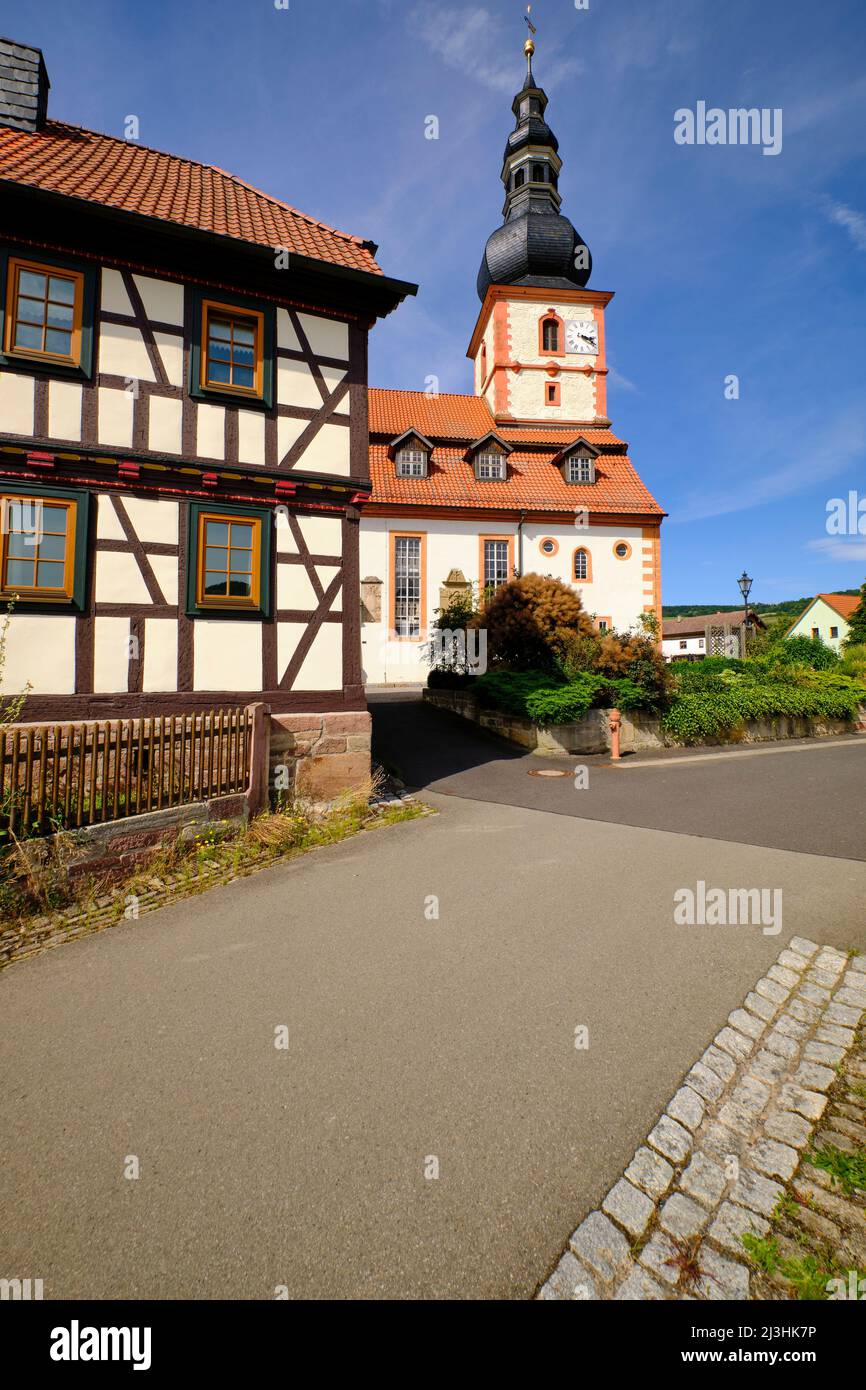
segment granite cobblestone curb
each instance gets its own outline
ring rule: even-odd
[[[835,1241],[848,1264],[866,1268],[866,1193],[857,1189],[843,1201],[826,1174],[809,1164],[803,1153],[812,1140],[852,1154],[866,1145],[866,1046],[858,1032],[866,1017],[866,954],[852,955],[795,936],[687,1074],[662,1115],[600,1205],[575,1230],[561,1259],[535,1297],[544,1300],[722,1300],[790,1296],[782,1279],[767,1280],[750,1261],[742,1236],[766,1237],[787,1193],[806,1226]]]

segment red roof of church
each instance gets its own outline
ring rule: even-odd
[[[627,445],[608,429],[587,424],[558,427],[497,423],[482,396],[371,389],[369,395],[370,461],[373,505],[415,506],[573,513],[584,506],[592,513],[637,514],[659,519],[666,515],[645,486],[626,455]],[[388,451],[390,442],[409,429],[417,430],[434,444],[426,479],[398,478]],[[472,463],[464,457],[466,446],[493,430],[513,448],[508,457],[508,477],[503,481],[478,481]],[[596,483],[584,485],[566,483],[554,459],[561,447],[580,436],[602,451],[596,461]]]
[[[381,275],[369,242],[326,225],[219,168],[69,124],[48,120],[36,131],[0,127],[0,181],[13,182],[135,214],[162,219],[202,231],[272,248],[280,247],[312,259]]]

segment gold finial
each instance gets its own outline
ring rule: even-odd
[[[531,61],[535,51],[535,45],[531,36],[537,32],[536,28],[531,19],[531,3],[527,7],[527,13],[525,17],[525,21],[528,26],[530,33],[524,46],[524,51],[527,61],[527,70],[529,75],[531,75]]]

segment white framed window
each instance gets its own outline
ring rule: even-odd
[[[483,480],[504,480],[506,476],[506,464],[504,455],[497,453],[480,453],[476,456],[475,467],[476,478]]]
[[[422,540],[421,536],[395,536],[394,541],[394,605],[393,624],[395,635],[399,638],[419,638],[421,627],[421,596]]]
[[[483,560],[483,588],[495,587],[508,582],[509,578],[508,568],[509,548],[507,540],[489,539],[484,541]]]
[[[422,478],[427,476],[427,452],[419,447],[405,447],[398,452],[396,460],[396,473],[398,477]]]
[[[591,456],[582,454],[574,454],[567,460],[567,480],[571,483],[593,483],[595,479],[595,472],[594,461]]]

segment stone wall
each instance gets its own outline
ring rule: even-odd
[[[290,798],[295,796],[317,803],[331,801],[345,791],[365,787],[370,775],[371,717],[367,711],[355,712],[272,714],[270,720],[269,783],[272,789]]]
[[[423,699],[436,706],[451,711],[540,756],[560,756],[605,752],[610,750],[609,709],[592,709],[579,721],[547,727],[536,726],[529,719],[481,706],[471,691],[445,689],[423,690]],[[756,743],[790,738],[823,737],[855,733],[866,726],[865,710],[859,724],[839,719],[782,717],[771,719],[748,720],[740,727],[723,736],[689,741],[697,746],[711,746],[734,743]],[[642,752],[682,746],[681,742],[662,731],[658,716],[639,711],[622,712],[620,747],[622,753]]]

